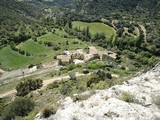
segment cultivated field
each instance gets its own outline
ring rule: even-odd
[[[22,55],[20,53],[13,50],[8,46],[0,50],[0,62],[2,67],[6,69],[16,69],[26,67],[31,64],[37,64],[42,63],[48,61],[52,61],[54,56],[62,53],[66,50],[74,50],[80,48],[84,48],[89,44],[78,39],[76,38],[65,38],[55,34],[51,33],[48,33],[44,35],[37,38],[39,40],[36,42],[30,39],[24,42],[23,42],[17,46],[16,46],[17,48],[26,52],[30,54],[30,56]],[[50,46],[45,45],[45,42],[50,42],[54,45],[49,47]],[[59,29],[59,35],[60,33],[60,32],[64,33],[64,31],[60,31]],[[56,48],[58,45],[58,50],[55,50],[55,46]]]

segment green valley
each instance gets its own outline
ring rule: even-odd
[[[8,0],[1,0],[0,3],[0,90],[0,120],[82,120],[103,120],[118,119],[127,120],[131,118],[135,119],[150,120],[147,118],[153,118],[153,120],[159,120],[159,111],[160,99],[159,95],[160,91],[159,82],[160,75],[159,69],[160,65],[160,2],[157,0],[150,1],[146,0],[91,0]]]

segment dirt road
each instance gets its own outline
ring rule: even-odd
[[[144,35],[144,40],[146,44],[147,42],[147,33],[145,27],[143,25],[139,25],[141,29],[142,30]]]
[[[67,76],[61,76],[50,79],[46,80],[43,81],[43,85],[41,89],[40,90],[44,89],[47,85],[54,82],[55,81],[66,79],[69,79],[70,78],[69,75],[65,75]],[[2,94],[0,94],[0,98],[2,98],[8,96],[12,94],[16,94],[16,90],[15,89]],[[78,77],[86,75],[87,74],[84,74],[76,73],[76,77]]]

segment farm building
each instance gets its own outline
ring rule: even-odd
[[[58,55],[57,58],[59,66],[60,65],[66,65],[71,63],[71,55]]]
[[[84,60],[84,54],[83,49],[77,49],[76,51],[72,53],[71,58],[73,62],[75,59],[80,60]]]
[[[88,46],[87,49],[87,54],[90,54],[86,57],[90,57],[88,56],[92,57],[92,55],[94,59],[99,59],[100,57],[100,56],[97,49],[93,46]]]

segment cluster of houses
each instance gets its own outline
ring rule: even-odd
[[[81,49],[77,49],[77,50],[73,52],[65,51],[64,54],[56,56],[56,58],[58,61],[59,65],[66,65],[72,63],[78,64],[83,63],[89,61],[95,60],[97,59],[106,60],[110,59],[115,60],[118,58],[118,54],[110,51],[105,52],[101,51],[99,51],[93,46],[88,46],[86,50]]]

